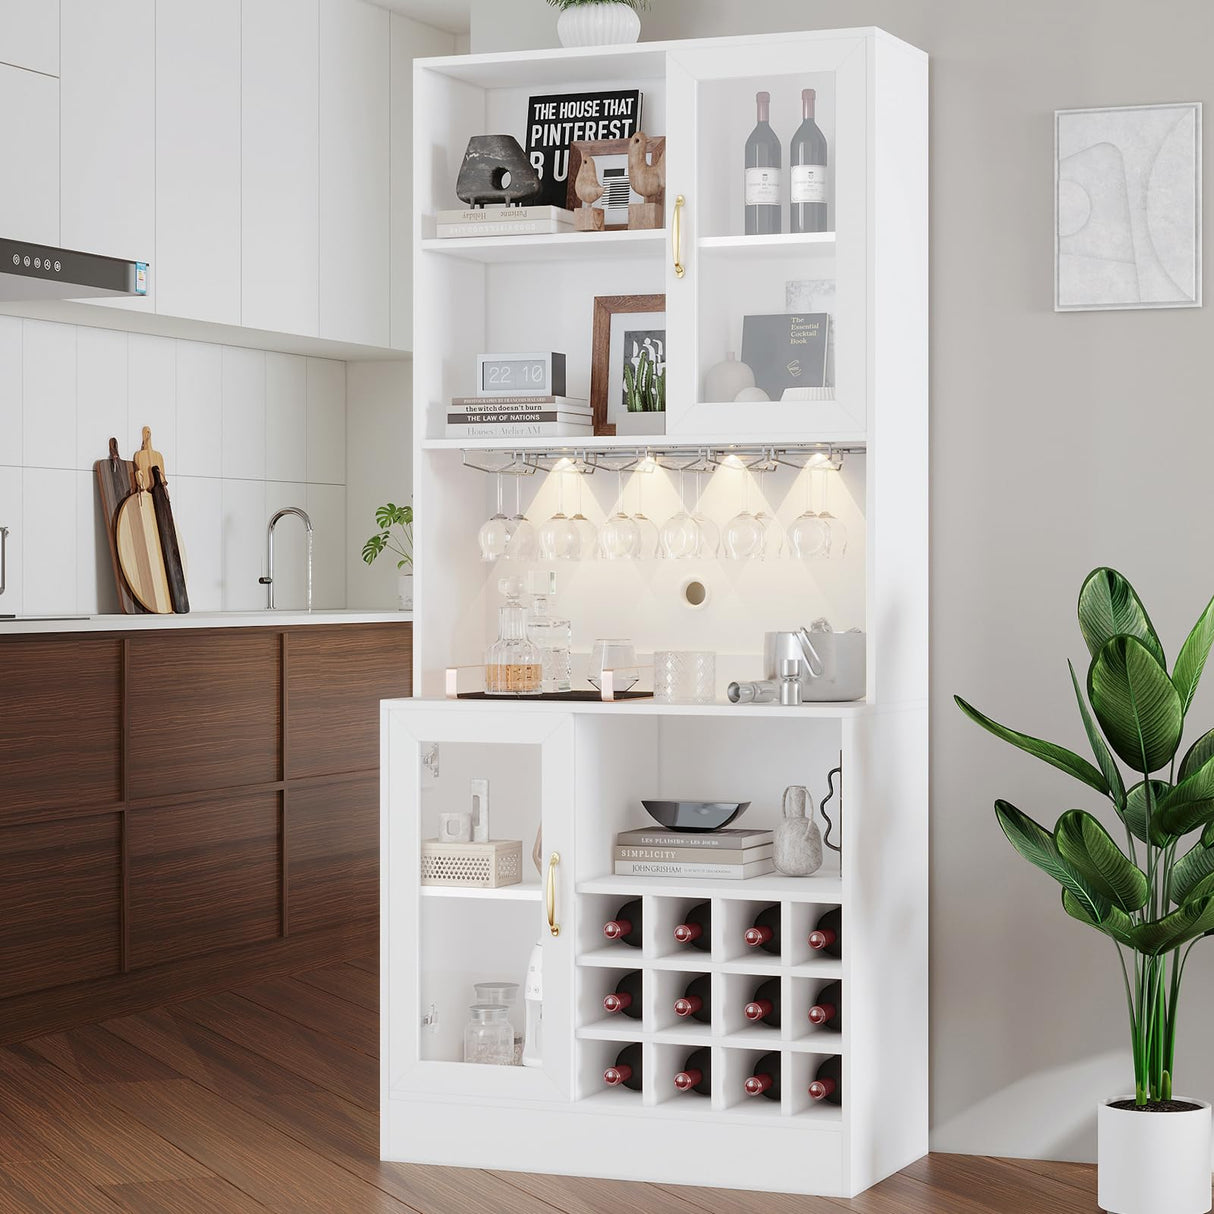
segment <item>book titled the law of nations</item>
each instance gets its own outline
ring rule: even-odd
[[[749,830],[741,828],[724,828],[712,831],[691,832],[670,830],[657,827],[645,827],[631,830],[617,834],[616,846],[645,846],[686,847],[702,849],[741,850],[772,844],[774,835],[772,830]]]
[[[771,857],[751,863],[741,864],[719,864],[708,861],[700,862],[659,862],[615,860],[613,874],[623,876],[646,876],[680,878],[710,878],[732,880],[743,880],[772,873],[776,870]]]

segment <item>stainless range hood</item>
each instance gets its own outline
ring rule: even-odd
[[[102,297],[138,297],[147,295],[147,263],[132,261],[0,238],[0,302],[15,302]]]

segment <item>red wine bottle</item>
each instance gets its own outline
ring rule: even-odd
[[[642,976],[640,971],[631,971],[622,977],[613,992],[603,998],[603,1009],[610,1014],[622,1013],[631,1018],[638,1019],[642,1018],[642,1002],[641,998]]]
[[[676,941],[684,945],[689,944],[702,951],[709,951],[711,947],[711,904],[703,901],[689,910],[681,923],[675,927],[673,934]]]
[[[618,1055],[615,1064],[604,1071],[603,1080],[609,1086],[624,1086],[637,1091],[641,1091],[643,1075],[641,1044],[634,1043],[624,1047]]]
[[[745,231],[747,235],[776,234],[782,232],[782,206],[784,195],[782,183],[782,151],[781,142],[770,126],[770,95],[765,91],[756,95],[757,124],[747,141],[745,149]]]
[[[808,1091],[812,1100],[838,1105],[842,1102],[841,1079],[841,1060],[837,1055],[825,1060],[818,1069],[814,1080],[810,1083]]]
[[[779,1054],[773,1052],[765,1055],[758,1061],[751,1076],[745,1080],[744,1087],[747,1094],[751,1096],[763,1095],[777,1102],[780,1098],[780,1070],[781,1062]]]
[[[842,1029],[842,983],[835,981],[822,988],[808,1013],[808,1018],[811,1023],[823,1029],[838,1031]]]
[[[744,938],[746,945],[755,948],[761,948],[768,953],[780,955],[780,908],[777,903],[767,907],[757,915],[752,926],[745,930]]]
[[[674,1085],[681,1092],[695,1092],[706,1096],[710,1095],[711,1085],[711,1051],[707,1048],[700,1048],[689,1053],[682,1070],[674,1076]]]
[[[834,957],[841,957],[841,909],[835,908],[823,914],[818,920],[808,939],[809,948],[822,952]]]
[[[615,917],[605,924],[603,930],[605,937],[610,940],[616,940],[633,947],[641,947],[642,925],[642,904],[640,899],[632,899],[619,908]]]
[[[688,984],[683,995],[674,1002],[674,1010],[676,1015],[682,1018],[692,1017],[704,1023],[711,1023],[711,983],[709,975],[699,975]]]
[[[753,1024],[762,1023],[777,1028],[780,1024],[780,978],[771,978],[764,981],[757,987],[751,1000],[745,1005],[744,1014],[748,1023]]]
[[[802,93],[803,121],[791,140],[789,160],[791,201],[790,210],[790,233],[828,231],[827,173],[828,149],[826,140],[815,120],[816,90],[806,88]]]

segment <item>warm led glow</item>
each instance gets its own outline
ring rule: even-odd
[[[723,457],[722,462],[723,466],[738,469],[742,469],[744,466],[741,460],[737,455],[731,453]]]
[[[656,460],[648,452],[638,465],[636,471],[647,473],[654,472],[657,468]]]

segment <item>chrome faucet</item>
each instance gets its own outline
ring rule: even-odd
[[[276,525],[286,516],[293,515],[301,519],[305,527],[306,547],[306,610],[310,612],[312,608],[312,585],[313,525],[307,513],[302,508],[293,506],[281,509],[271,517],[267,529],[267,574],[259,579],[259,584],[267,586],[267,609],[271,610],[275,609],[274,594],[274,537]]]

